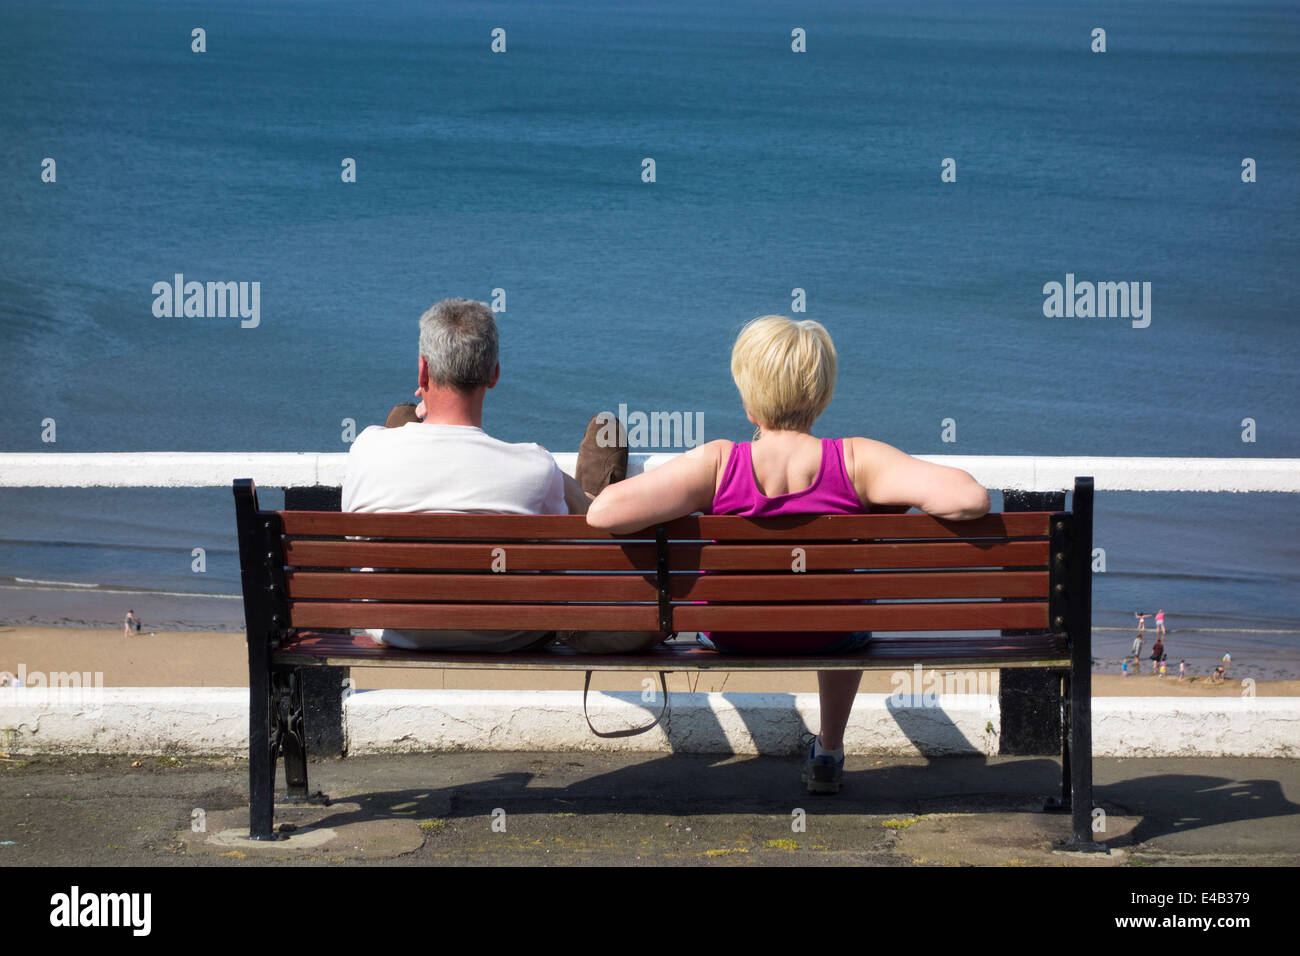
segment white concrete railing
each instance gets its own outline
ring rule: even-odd
[[[43,452],[39,453],[0,453],[0,487],[228,487],[235,478],[251,477],[263,487],[341,486],[346,471],[347,453],[201,453],[179,452],[96,453]],[[1300,459],[985,456],[919,455],[922,460],[965,469],[987,488],[1032,491],[1070,490],[1075,476],[1093,475],[1097,491],[1204,492],[1275,492],[1300,493]],[[632,453],[629,457],[630,474],[657,467],[676,455]],[[552,454],[562,469],[572,475],[577,453]]]
[[[366,690],[350,695],[342,707],[349,755],[448,751],[651,752],[763,754],[791,754],[803,729],[820,724],[818,697],[810,693],[673,693],[671,721],[639,737],[604,739],[592,737],[585,722],[579,690]],[[92,753],[248,755],[248,690],[241,688],[108,687],[62,699],[47,688],[0,689],[0,727],[9,726],[6,749],[12,754]],[[1264,697],[1093,697],[1093,757],[1243,757],[1294,758],[1300,755],[1300,698]],[[1003,714],[996,694],[946,694],[924,706],[899,707],[888,694],[860,694],[845,732],[845,750],[849,755],[943,756],[999,753]],[[608,727],[645,723],[646,710],[638,692],[598,692],[587,701],[593,723]]]

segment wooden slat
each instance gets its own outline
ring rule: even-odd
[[[482,544],[337,541],[291,539],[285,542],[285,565],[298,567],[399,568],[491,571],[496,556],[492,551],[504,546],[506,566],[509,571],[557,570],[629,571],[654,572],[657,566],[654,545],[645,543],[625,544],[503,544],[496,542]]]
[[[858,630],[881,631],[1027,629],[1048,629],[1048,604],[1026,603],[889,604],[810,607],[794,605],[682,605],[674,608],[673,626],[680,631],[794,631]]]
[[[330,567],[408,569],[491,570],[499,547],[503,552],[508,571],[563,570],[622,571],[653,572],[656,568],[655,546],[644,543],[621,544],[431,543],[290,539],[285,543],[286,565],[298,567]],[[907,568],[1020,567],[1047,566],[1050,548],[1046,541],[987,543],[952,541],[931,543],[821,544],[800,545],[806,571]],[[677,544],[669,546],[669,563],[672,570],[791,570],[793,549],[786,545],[729,544]]]
[[[526,604],[499,605],[317,602],[291,601],[290,619],[295,627],[325,628],[464,629],[493,630],[658,630],[658,608],[652,605]]]
[[[285,533],[292,536],[338,537],[349,536],[481,540],[501,540],[541,538],[613,540],[638,537],[634,535],[616,535],[589,527],[583,515],[422,514],[418,513],[350,513],[307,511],[279,511]],[[653,540],[654,533],[640,536]]]
[[[595,575],[560,574],[528,575],[480,573],[476,574],[371,573],[290,571],[286,576],[286,589],[290,599],[322,598],[421,601],[469,601],[487,603],[566,601],[652,602],[657,600],[657,586],[652,576],[599,574]]]
[[[921,514],[897,515],[817,515],[754,519],[731,516],[688,516],[667,523],[669,538],[721,540],[840,540],[884,538],[1046,537],[1050,512],[1025,512],[990,515],[970,521],[949,521]],[[424,514],[383,514],[304,511],[278,511],[286,535],[294,536],[355,536],[470,540],[567,539],[609,540],[653,539],[653,529],[618,536],[588,527],[584,516]]]
[[[355,599],[444,602],[457,601],[488,603],[569,601],[656,602],[658,589],[652,575],[622,574],[549,574],[365,573],[330,571],[291,571],[285,575],[289,599]],[[883,573],[725,574],[672,574],[669,593],[677,601],[749,601],[786,602],[854,599],[1047,598],[1049,577],[1046,571],[997,572],[967,571],[959,572]]]
[[[1047,603],[850,605],[836,606],[763,605],[677,605],[672,619],[676,630],[782,631],[935,630],[1047,629]],[[559,629],[588,630],[658,630],[657,608],[651,605],[529,604],[493,605],[431,603],[427,604],[292,601],[289,608],[294,627],[329,628],[467,629],[538,630]]]
[[[759,519],[724,516],[693,515],[673,520],[666,525],[669,539],[750,540],[773,539],[810,541],[885,538],[964,538],[1047,537],[1051,512],[1013,512],[989,515],[968,521],[949,521],[922,514],[894,515],[796,515]]]
[[[1047,541],[987,543],[953,541],[930,543],[818,544],[797,545],[803,550],[803,565],[808,572],[818,571],[868,569],[996,567],[1043,567],[1049,563],[1050,549]],[[786,545],[734,544],[675,544],[669,546],[669,565],[673,570],[754,571],[790,570],[793,562],[792,548]]]
[[[919,663],[935,668],[1012,667],[1063,667],[1069,665],[1069,652],[1064,636],[1051,634],[914,638],[887,634],[874,637],[865,650],[835,655],[780,655],[760,656],[724,654],[704,649],[693,642],[671,642],[634,655],[583,655],[561,645],[538,651],[503,653],[451,653],[439,651],[412,651],[378,645],[368,636],[333,632],[307,631],[291,634],[286,643],[272,653],[274,662],[303,665],[516,669],[631,671],[793,671],[849,669],[897,669]]]
[[[677,574],[671,576],[670,592],[674,600],[793,602],[797,601],[851,599],[1048,598],[1050,576],[1046,571],[965,571],[959,572],[882,573],[718,574],[697,575]]]

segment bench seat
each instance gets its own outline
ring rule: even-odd
[[[901,664],[921,663],[938,667],[1028,667],[1069,668],[1070,654],[1065,635],[1052,633],[1006,636],[917,637],[898,635],[875,635],[864,650],[834,655],[741,655],[711,651],[690,640],[675,640],[634,655],[582,654],[562,645],[553,645],[541,651],[500,653],[455,653],[387,647],[375,643],[367,634],[354,635],[348,631],[307,629],[291,633],[272,655],[272,663],[287,666],[329,666],[408,667],[459,669],[527,669],[585,671],[768,671],[898,669]]]

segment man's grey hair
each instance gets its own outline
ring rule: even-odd
[[[419,352],[427,362],[432,383],[439,386],[453,386],[463,391],[490,384],[498,359],[498,337],[493,313],[486,303],[463,298],[449,298],[435,303],[420,318]]]

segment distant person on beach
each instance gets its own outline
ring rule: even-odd
[[[1164,610],[1159,610],[1155,617],[1156,631],[1157,635],[1165,635],[1166,631],[1165,626]]]
[[[134,611],[129,608],[124,621],[124,637],[130,636],[133,630],[138,633],[142,626],[140,620],[134,615]]]
[[[1139,634],[1143,633],[1145,629],[1145,621],[1148,616],[1150,616],[1149,613],[1134,612],[1138,622],[1138,630]]]
[[[1230,653],[1225,653],[1222,658],[1220,663],[1215,670],[1214,675],[1216,683],[1222,682],[1226,677],[1226,672],[1232,661]]]
[[[1152,672],[1154,676],[1158,669],[1160,662],[1164,659],[1165,645],[1161,639],[1157,638],[1152,650],[1150,657],[1153,663],[1153,668]]]
[[[1140,657],[1141,652],[1144,641],[1143,634],[1139,631],[1133,642],[1132,651],[1133,656]]]
[[[1179,663],[1179,675],[1178,679],[1180,683],[1185,680],[1186,674],[1186,664],[1185,659],[1181,659]]]
[[[989,494],[965,471],[922,461],[882,442],[862,437],[835,439],[814,437],[811,426],[832,400],[838,361],[830,335],[818,322],[768,315],[748,322],[734,343],[730,368],[749,421],[756,426],[756,440],[737,443],[720,439],[698,446],[650,472],[608,486],[594,501],[586,516],[591,527],[625,533],[696,512],[762,517],[795,514],[858,514],[882,510],[900,514],[912,506],[947,520],[975,519],[989,512]],[[809,793],[838,793],[844,764],[843,736],[860,683],[861,670],[819,671],[820,731],[810,742],[803,774]],[[712,633],[706,637],[716,651],[750,654],[851,652],[865,646],[871,634],[810,632]]]
[[[521,514],[584,513],[597,491],[625,476],[628,451],[624,435],[615,447],[601,447],[600,415],[591,421],[578,453],[577,481],[563,473],[546,450],[535,443],[510,444],[489,436],[482,428],[484,399],[499,380],[498,335],[493,313],[487,304],[467,299],[443,299],[420,316],[417,374],[419,405],[398,405],[390,411],[386,425],[366,428],[351,445],[340,505],[343,512],[421,512]],[[376,642],[402,648],[459,651],[504,652],[541,647],[560,638],[578,650],[591,653],[636,652],[664,639],[660,632],[452,631],[388,629],[367,631]]]

